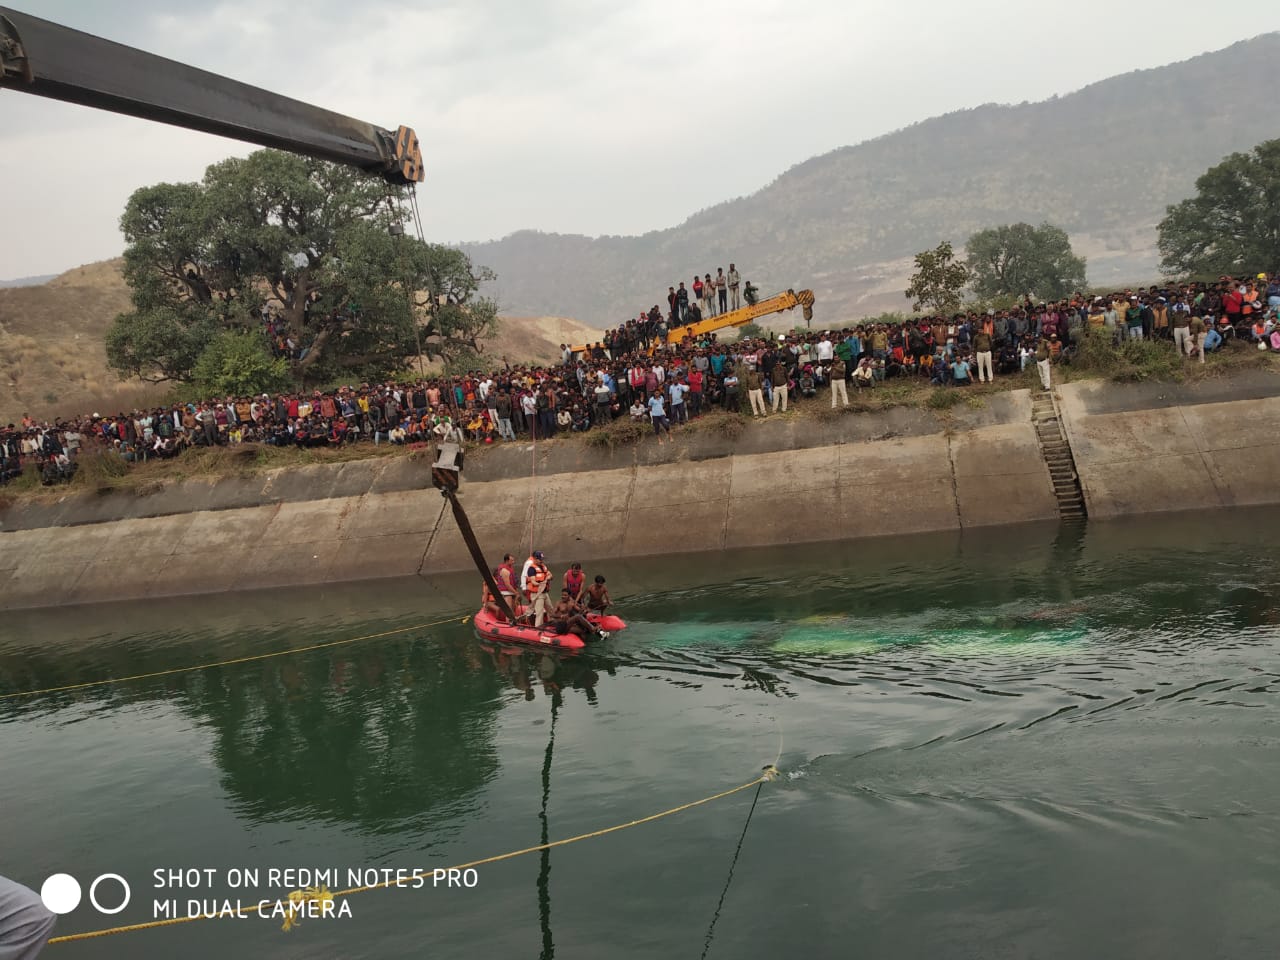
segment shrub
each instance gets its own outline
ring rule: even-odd
[[[652,428],[648,422],[636,422],[627,417],[623,417],[606,425],[594,427],[583,435],[586,443],[591,447],[612,449],[617,446],[630,445],[639,442]]]
[[[937,388],[926,399],[925,404],[928,408],[936,410],[946,410],[964,401],[965,397],[964,391],[960,389]]]
[[[78,467],[76,478],[96,489],[105,489],[115,486],[130,473],[130,465],[119,454],[108,450],[97,450],[81,454],[77,460]]]
[[[239,396],[281,390],[290,383],[288,364],[284,358],[274,358],[269,354],[265,337],[254,333],[224,332],[213,338],[200,354],[194,365],[193,374],[196,391],[206,397],[214,394]]]
[[[1105,328],[1089,328],[1077,354],[1070,365],[1076,370],[1096,373],[1118,382],[1154,381],[1177,381],[1183,379],[1184,371],[1182,361],[1171,343],[1161,340],[1146,340],[1138,341],[1123,339],[1117,344],[1111,331]]]

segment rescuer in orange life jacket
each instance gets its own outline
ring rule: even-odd
[[[551,573],[545,562],[544,553],[535,550],[524,564],[520,580],[520,589],[529,602],[529,612],[533,618],[533,625],[538,628],[542,627],[550,607],[547,592],[551,579]]]

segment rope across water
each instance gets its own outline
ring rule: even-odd
[[[599,837],[649,823],[759,786],[777,776],[776,766],[768,765],[760,776],[740,785],[645,817],[567,838],[463,863],[446,869],[452,871],[461,871],[499,862],[525,855]],[[49,944],[60,944],[211,919],[216,919],[216,915],[200,915],[168,919],[102,929],[50,938]],[[426,873],[415,873],[411,877],[324,893],[324,899],[334,900],[374,890],[404,885],[431,876]],[[246,907],[246,912],[261,915],[260,907]]]
[[[467,615],[418,624],[373,634],[236,658],[121,677],[4,694],[0,694],[0,701],[104,686],[252,662],[336,647],[405,633],[454,622],[466,622],[471,618]]]
[[[458,616],[360,636],[265,653],[127,676],[38,689],[0,695],[0,701],[104,686],[246,663],[341,646],[405,633],[454,622],[467,622],[471,616]],[[462,871],[606,835],[649,823],[731,796],[754,787],[758,788],[777,775],[776,762],[765,767],[762,774],[743,784],[651,815],[575,836],[456,865],[447,870]],[[195,915],[106,928],[51,938],[49,944],[69,943],[123,933],[154,929],[216,918],[216,915]],[[289,899],[322,899],[330,901],[374,890],[404,885],[428,877],[423,873],[416,873],[406,880],[399,879],[331,892],[324,890],[297,891]],[[247,912],[261,916],[262,906],[246,907]]]

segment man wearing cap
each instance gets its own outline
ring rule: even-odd
[[[787,412],[789,378],[786,364],[779,358],[769,372],[772,394],[772,412],[778,412],[780,403],[782,412]]]
[[[763,394],[762,377],[760,371],[748,363],[741,378],[747,390],[753,418],[763,417],[767,415]]]
[[[1204,364],[1204,342],[1206,325],[1204,319],[1198,315],[1193,314],[1190,320],[1190,333],[1186,343],[1187,355],[1189,359],[1198,353],[1200,363]]]
[[[994,376],[992,360],[992,334],[985,329],[981,328],[974,334],[973,341],[979,383],[994,381]]]
[[[551,573],[545,562],[544,554],[540,551],[534,551],[524,565],[521,577],[520,586],[530,604],[528,612],[533,618],[533,625],[540,628],[545,621],[549,608],[547,593],[548,586],[551,580]]]

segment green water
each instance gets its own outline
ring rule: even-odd
[[[783,777],[764,787],[735,862],[755,788],[652,824],[478,869],[474,888],[373,891],[350,899],[351,918],[309,920],[286,935],[275,921],[221,919],[49,948],[48,957],[699,957],[966,957],[1274,957],[1280,940],[1280,525],[1263,513],[1092,526],[1082,533],[1035,527],[974,535],[765,550],[603,565],[631,627],[588,656],[567,660],[484,647],[460,624],[301,655],[76,692],[0,702],[0,873],[34,887],[59,870],[87,881],[109,871],[130,880],[133,902],[116,917],[99,916],[87,902],[59,921],[58,934],[153,919],[156,899],[262,899],[226,884],[228,868],[337,868],[408,868],[445,867],[631,820],[746,782],[777,757]],[[476,591],[473,578],[248,595],[9,615],[0,629],[0,692],[80,682],[349,637],[464,612]],[[214,868],[212,888],[155,890],[154,869]]]

